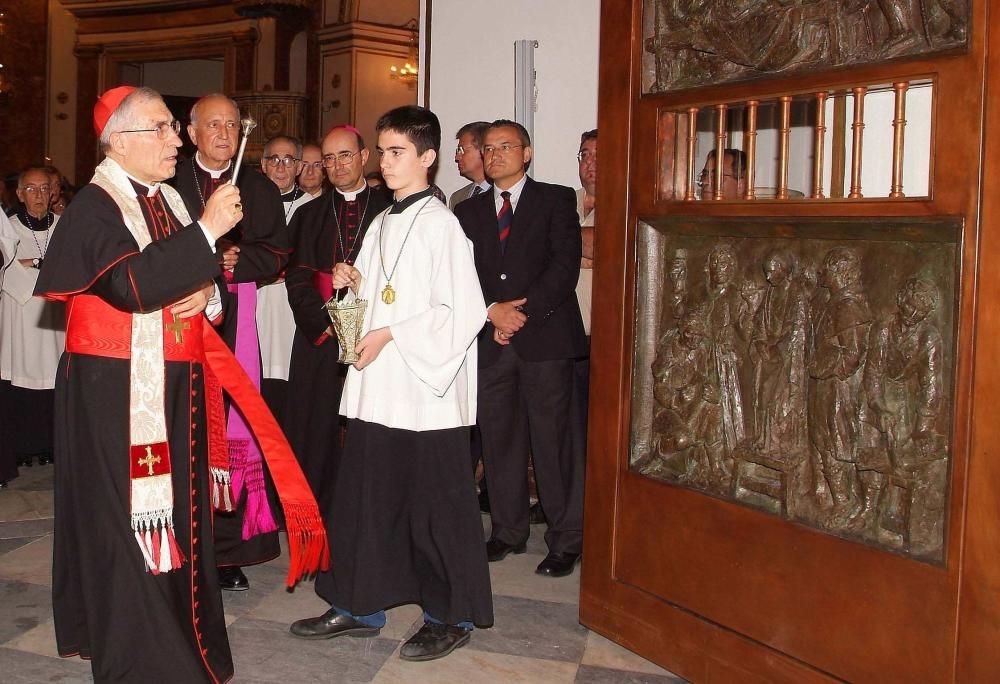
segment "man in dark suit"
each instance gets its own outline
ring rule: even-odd
[[[490,190],[490,184],[485,175],[481,150],[483,133],[489,126],[488,122],[476,121],[467,124],[460,128],[456,135],[458,143],[454,159],[461,175],[471,183],[451,194],[448,207],[453,210],[457,204],[472,196]]]
[[[524,174],[533,156],[529,135],[519,123],[498,119],[485,131],[482,150],[486,172],[495,185],[492,192],[479,194],[459,204],[454,210],[474,247],[477,270],[488,305],[488,321],[478,339],[479,389],[478,419],[483,439],[484,462],[491,503],[492,534],[487,546],[489,561],[500,561],[509,553],[522,553],[529,534],[526,431],[517,429],[519,406],[523,401],[540,500],[549,524],[545,537],[549,552],[535,572],[546,576],[570,575],[582,551],[583,490],[584,462],[574,455],[570,439],[570,402],[574,358],[585,355],[586,341],[575,289],[580,270],[581,232],[572,188],[536,182]]]

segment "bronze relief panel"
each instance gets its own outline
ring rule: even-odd
[[[876,63],[894,58],[919,56],[966,47],[969,28],[968,0],[740,0],[646,0],[643,7],[643,93],[657,93],[704,85],[740,81],[773,74],[792,73],[847,65]]]
[[[748,505],[832,533],[926,560],[942,561],[949,476],[960,225],[956,221],[780,222],[664,219],[640,225],[637,261],[637,301],[632,400],[631,469],[640,474]]]

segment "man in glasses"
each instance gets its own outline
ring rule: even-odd
[[[299,187],[313,198],[319,197],[324,189],[323,184],[325,177],[320,145],[310,143],[303,145],[302,149],[300,170],[298,178]]]
[[[332,295],[332,269],[336,263],[353,263],[372,222],[391,202],[391,195],[383,189],[369,187],[363,175],[370,154],[359,131],[351,126],[335,126],[323,139],[321,149],[325,173],[334,189],[300,209],[292,218],[290,232],[296,238],[285,282],[296,325],[291,358],[285,426],[288,438],[316,497],[330,488],[339,462],[341,436],[340,417],[336,411],[347,366],[338,363],[339,351],[338,341],[323,305]],[[323,409],[316,409],[317,396],[323,398]]]
[[[467,179],[470,183],[452,194],[449,201],[449,207],[453,210],[458,203],[472,196],[489,190],[491,186],[485,175],[481,149],[482,137],[489,124],[488,122],[478,121],[463,125],[456,134],[457,146],[454,159],[459,171],[460,175]]]
[[[230,184],[218,188],[193,220],[178,193],[162,182],[174,174],[181,141],[171,112],[155,90],[122,86],[103,94],[94,109],[94,126],[106,157],[64,213],[44,260],[34,294],[52,301],[67,301],[66,349],[56,376],[55,443],[56,450],[53,603],[58,653],[90,659],[94,681],[191,682],[229,682],[234,672],[217,578],[212,527],[213,500],[227,501],[229,464],[225,457],[223,391],[253,416],[253,430],[267,446],[281,500],[287,507],[292,558],[314,558],[326,543],[313,497],[305,490],[297,464],[256,390],[208,321],[222,314],[215,278],[222,273],[214,244],[244,216],[240,190]]]
[[[289,306],[283,276],[258,282],[256,316],[261,358],[261,392],[280,424],[284,424],[288,374],[294,328],[294,320]],[[296,183],[302,167],[303,146],[296,137],[282,135],[270,139],[265,143],[261,163],[264,173],[274,184],[281,194],[283,213],[286,227],[298,208],[314,198]]]
[[[22,207],[1,226],[3,236],[17,243],[16,257],[4,273],[0,306],[0,420],[8,427],[4,438],[10,441],[20,466],[31,466],[35,457],[41,466],[52,461],[54,439],[52,434],[54,389],[58,362],[64,346],[65,311],[62,304],[32,297],[39,272],[60,219],[50,208],[51,178],[44,168],[32,167],[20,172],[16,192]]]
[[[213,244],[240,219],[240,193],[231,186],[219,191],[191,218],[176,192],[161,182],[173,175],[181,142],[170,111],[155,91],[122,86],[103,94],[94,110],[94,126],[106,158],[63,215],[45,255],[35,292],[49,300],[67,300],[72,316],[67,326],[66,347],[56,379],[55,443],[60,463],[56,474],[53,578],[55,630],[59,654],[89,659],[96,681],[224,681],[232,676],[233,667],[215,571],[205,417],[207,407],[203,366],[185,353],[197,343],[206,317],[222,314],[213,279],[221,272]],[[166,332],[174,324],[184,344],[168,347]],[[136,643],[157,643],[158,649],[135,649]],[[34,182],[48,184],[48,177],[39,175]],[[144,405],[146,392],[157,398]]]
[[[270,139],[265,144],[261,164],[263,172],[275,185],[281,194],[281,201],[285,206],[286,226],[291,213],[312,196],[302,199],[307,193],[298,185],[297,179],[302,166],[302,159],[303,148],[299,139],[291,136],[280,135]]]
[[[198,150],[193,158],[178,163],[174,183],[191,215],[199,215],[215,192],[232,182],[239,187],[242,199],[242,220],[216,244],[224,272],[223,289],[228,291],[221,335],[255,383],[260,383],[259,341],[255,321],[257,291],[256,282],[276,278],[286,266],[288,253],[286,230],[280,194],[274,184],[257,171],[244,165],[237,180],[232,178],[233,166],[241,132],[240,114],[236,103],[224,95],[212,94],[201,98],[192,106],[187,133]],[[230,406],[227,427],[232,466],[238,473],[234,482],[247,485],[234,493],[237,497],[235,514],[217,514],[215,524],[216,553],[220,571],[220,585],[224,590],[239,591],[249,589],[249,582],[240,568],[274,559],[280,551],[275,523],[266,492],[263,465],[258,445],[247,433],[246,422],[236,409]]]
[[[594,254],[598,135],[597,128],[582,133],[577,159],[581,188],[577,190],[577,213],[581,224],[582,252],[580,274],[575,291],[580,309],[587,341],[587,354],[575,360],[573,369],[572,426],[573,448],[581,462],[586,459],[589,385],[589,357],[591,326],[591,314]]]
[[[572,448],[570,425],[573,360],[586,354],[586,339],[574,290],[580,274],[581,232],[573,189],[534,181],[525,174],[533,156],[529,134],[518,122],[497,119],[484,133],[482,150],[486,175],[493,180],[493,190],[460,203],[454,210],[474,248],[476,266],[488,308],[488,322],[479,336],[479,418],[493,527],[487,550],[490,562],[500,561],[510,553],[524,553],[529,532],[529,503],[527,477],[528,432],[540,499],[549,525],[545,537],[549,552],[535,572],[555,578],[571,574],[582,551],[583,493],[583,462]],[[519,425],[523,419],[527,421],[527,432]]]
[[[723,177],[721,187],[721,199],[728,200],[741,199],[744,195],[746,188],[747,160],[746,155],[741,149],[725,148],[723,155]],[[698,179],[698,184],[701,189],[701,200],[713,200],[716,189],[716,150],[712,148],[707,155],[705,165]]]

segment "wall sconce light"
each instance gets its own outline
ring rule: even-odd
[[[417,48],[418,24],[416,19],[411,19],[400,28],[406,28],[411,31],[408,54],[408,60],[401,68],[391,64],[389,71],[389,75],[390,79],[395,80],[405,83],[411,88],[415,88],[418,77],[418,53]]]

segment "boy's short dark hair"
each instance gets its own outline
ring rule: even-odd
[[[428,150],[433,150],[438,154],[441,142],[441,127],[437,116],[429,109],[416,105],[407,105],[393,109],[381,116],[376,125],[376,132],[380,133],[385,130],[390,130],[404,135],[415,145],[417,153],[421,155]]]

